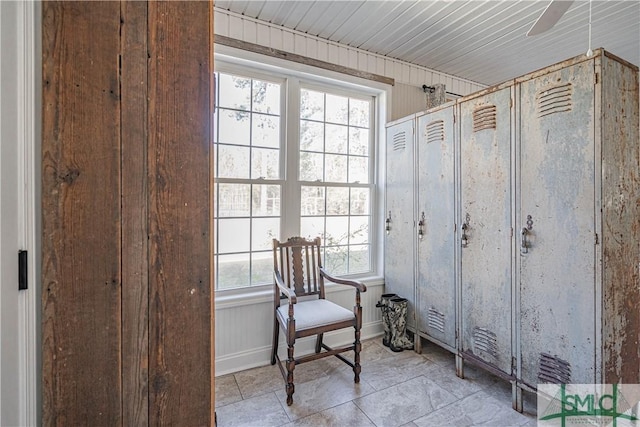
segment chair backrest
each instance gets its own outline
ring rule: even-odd
[[[315,295],[319,295],[320,298],[324,298],[324,284],[323,279],[319,274],[318,269],[322,266],[320,245],[322,240],[318,237],[312,240],[308,240],[301,237],[292,237],[285,242],[281,242],[273,238],[274,271],[280,274],[286,286],[294,289],[297,296]]]

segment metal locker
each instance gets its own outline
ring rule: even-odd
[[[460,193],[459,230],[461,293],[460,291],[461,357],[484,365],[493,371],[497,370],[510,377],[512,373],[512,221],[511,157],[512,116],[511,99],[513,87],[509,86],[481,93],[478,97],[467,99],[460,103]]]
[[[454,114],[454,105],[444,106],[417,117],[417,156],[418,162],[417,219],[417,280],[416,285],[418,313],[417,318],[420,334],[450,350],[456,352],[456,342],[455,235],[455,228],[454,143],[455,137]]]
[[[387,126],[386,151],[386,189],[385,232],[385,293],[395,293],[408,300],[407,326],[415,331],[415,291],[414,268],[414,243],[415,239],[414,228],[414,137],[415,115],[410,117],[391,123]]]
[[[518,214],[520,321],[521,381],[534,388],[537,383],[595,383],[596,348],[595,231],[594,60],[588,60],[520,82],[520,132]]]

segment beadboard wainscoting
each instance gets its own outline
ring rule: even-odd
[[[249,295],[229,297],[217,297],[215,306],[216,328],[215,340],[216,344],[215,373],[219,376],[251,368],[269,364],[273,329],[273,293],[269,290]],[[373,281],[364,281],[367,286],[367,292],[361,294],[363,311],[363,324],[361,334],[361,341],[382,334],[381,311],[375,306],[384,290],[383,279]],[[327,298],[351,310],[355,302],[355,293],[351,287],[327,284]],[[325,335],[324,341],[330,346],[345,344],[354,341],[353,329],[344,329]],[[313,352],[315,336],[297,340],[296,353],[301,354]],[[280,357],[286,357],[286,341],[281,333],[279,351]]]

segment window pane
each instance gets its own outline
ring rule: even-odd
[[[325,213],[325,191],[324,187],[306,186],[301,186],[301,215],[305,216],[324,215]]]
[[[369,243],[369,216],[360,217],[356,217],[352,216],[350,220],[350,224],[349,241],[350,244],[360,244]]]
[[[360,155],[367,156],[369,152],[369,129],[366,129],[350,127],[349,130],[349,154],[356,155]]]
[[[300,106],[300,117],[303,119],[324,120],[324,93],[313,91],[303,89],[299,92],[301,93]]]
[[[339,246],[337,247],[327,247],[325,250],[325,268],[332,274],[339,275],[348,273],[348,266],[347,262],[348,258],[348,246]]]
[[[280,197],[280,185],[257,185],[253,185],[253,194],[252,203],[254,216],[280,216],[280,211],[281,200]]]
[[[323,236],[324,232],[324,217],[302,217],[301,220],[301,228],[300,233],[302,237],[310,238],[314,238],[319,236]]]
[[[348,126],[326,124],[326,136],[325,151],[328,152],[342,154],[347,154],[348,150]]]
[[[359,157],[349,156],[349,182],[369,183],[369,178],[368,157]]]
[[[349,125],[362,127],[369,128],[369,121],[370,105],[369,101],[360,100],[354,99],[350,99],[349,118]]]
[[[250,110],[251,88],[251,79],[243,78],[226,74],[220,73],[218,79],[219,77],[219,106],[236,109],[246,110]]]
[[[347,156],[341,155],[332,155],[326,154],[326,182],[347,182]]]
[[[309,121],[307,120],[301,120],[300,125],[300,150],[322,152],[324,148],[324,127],[323,123]]]
[[[217,233],[219,244],[219,253],[246,252],[250,250],[250,219],[220,219],[218,222],[218,228]]]
[[[268,250],[272,248],[272,240],[275,238],[279,238],[280,234],[280,218],[254,218],[252,221],[252,244],[251,249],[252,251],[261,250]]]
[[[370,259],[370,245],[359,245],[355,246],[349,246],[349,273],[356,273],[367,272],[371,270]]]
[[[220,217],[243,216],[250,216],[250,184],[224,184],[222,183],[217,185],[218,191],[216,200],[217,208],[217,215]]]
[[[250,145],[250,114],[248,113],[221,109],[219,112],[219,132],[218,130],[219,140],[216,142],[228,144],[245,145]]]
[[[349,102],[348,98],[331,94],[326,94],[326,116],[325,121],[333,123],[348,124],[348,102]]]
[[[275,179],[279,178],[279,150],[275,149],[270,149],[252,148],[252,163],[251,170],[252,168],[251,178],[256,179],[260,178],[269,179]]]
[[[323,154],[312,153],[308,152],[300,152],[300,181],[322,181],[323,175]]]
[[[342,188],[328,187],[326,191],[327,191],[327,215],[349,215],[349,188]]]
[[[262,114],[253,114],[252,119],[252,127],[251,144],[254,146],[277,148],[280,146],[280,118],[275,116],[270,116]]]
[[[217,271],[217,281],[216,283],[217,289],[227,289],[250,286],[250,265],[249,254],[235,254],[233,255],[221,255],[217,256],[218,260]]]
[[[249,147],[243,147],[220,145],[218,148],[218,177],[223,178],[249,178]]]
[[[213,117],[215,134],[214,147],[216,181],[214,187],[215,228],[214,232],[215,240],[214,244],[216,271],[219,278],[215,289],[226,289],[272,283],[272,239],[280,236],[281,209],[283,182],[272,182],[281,179],[281,162],[284,158],[281,150],[284,140],[284,130],[281,126],[283,114],[282,95],[283,84],[222,73],[216,73],[216,106]],[[324,141],[324,123],[320,122],[314,125],[321,128],[319,153],[322,157]],[[324,94],[318,93],[311,97],[317,101],[320,94],[321,120],[324,116]],[[318,113],[318,106],[311,102],[310,111]],[[293,179],[297,178],[294,172]]]
[[[326,225],[325,246],[333,246],[340,245],[348,243],[349,223],[349,218],[345,216],[346,217],[326,217]]]
[[[365,188],[352,188],[351,190],[350,211],[351,215],[366,215],[370,213],[369,196],[369,189]]]
[[[253,110],[259,112],[280,115],[280,84],[269,83],[263,81],[253,80]]]
[[[253,253],[251,257],[252,261],[251,268],[251,285],[255,286],[273,283],[273,255],[271,251],[267,252],[263,252]]]

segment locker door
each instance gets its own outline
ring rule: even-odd
[[[595,275],[594,158],[594,61],[586,61],[521,83],[520,150],[520,180],[518,229],[520,280],[520,323],[521,379],[530,386],[539,383],[595,383]]]
[[[419,117],[417,128],[418,154],[418,200],[417,211],[419,227],[422,237],[418,239],[418,273],[417,288],[419,313],[418,317],[420,332],[435,341],[455,349],[456,343],[455,280],[455,200],[454,177],[454,111],[452,106]]]
[[[415,327],[414,313],[415,299],[414,272],[414,171],[414,119],[395,124],[387,128],[386,149],[386,213],[385,226],[387,230],[385,234],[385,293],[395,293],[409,300],[407,325],[411,328]]]
[[[461,192],[460,231],[461,259],[461,345],[463,353],[491,364],[507,374],[511,374],[512,344],[512,304],[511,169],[511,86],[462,103],[460,107]]]

